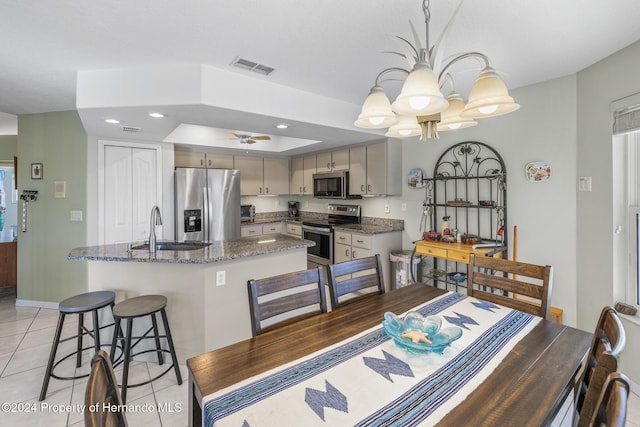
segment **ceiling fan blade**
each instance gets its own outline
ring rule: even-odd
[[[226,138],[219,138],[219,140],[236,140],[239,138],[228,137],[224,137]]]
[[[235,139],[242,137],[240,135],[234,132],[231,131],[227,132],[235,137]]]
[[[252,136],[251,138],[255,140],[271,140],[270,136],[265,135],[261,135],[259,136]]]
[[[253,139],[248,139],[246,140],[247,144],[253,144],[257,142]]]

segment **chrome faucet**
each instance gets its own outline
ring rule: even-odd
[[[156,205],[154,205],[151,210],[150,221],[149,247],[149,253],[156,253],[156,243],[155,226],[162,225],[162,221],[159,207]]]

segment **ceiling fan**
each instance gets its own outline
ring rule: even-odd
[[[234,137],[222,138],[220,139],[227,140],[238,140],[242,144],[253,144],[260,140],[271,140],[271,137],[266,135],[256,135],[256,136],[244,134],[237,134],[239,133],[229,131],[229,135],[230,133]]]

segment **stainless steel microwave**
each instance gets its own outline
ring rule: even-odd
[[[349,171],[339,171],[338,172],[334,172],[315,174],[313,176],[313,197],[322,198],[342,199],[353,198],[360,198],[360,196],[349,196]]]

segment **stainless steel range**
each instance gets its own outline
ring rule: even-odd
[[[306,220],[302,221],[303,238],[314,241],[316,246],[308,248],[308,268],[333,264],[334,260],[334,226],[342,224],[357,224],[361,223],[361,207],[356,205],[328,204],[327,209],[328,219]]]

